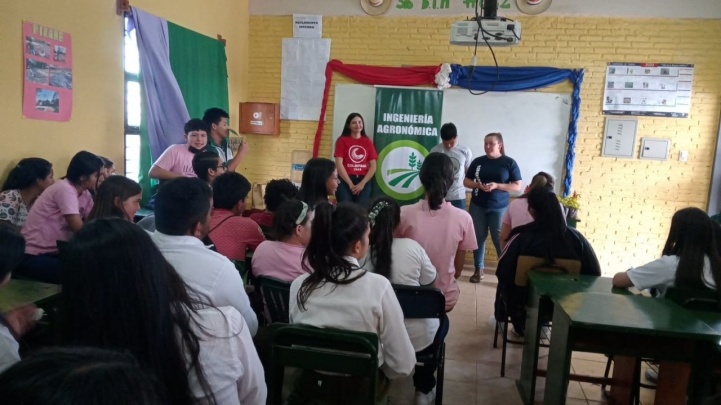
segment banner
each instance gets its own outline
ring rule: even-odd
[[[72,71],[72,48],[70,34],[29,22],[23,22],[22,29],[22,40],[24,52],[24,67],[23,116],[27,118],[56,121],[68,121],[71,115],[73,78]]]
[[[436,90],[410,89],[405,88],[379,87],[376,91],[375,127],[374,145],[379,154],[373,192],[375,196],[386,195],[395,199],[402,205],[414,203],[423,197],[424,191],[419,178],[420,169],[430,149],[439,143],[439,135],[441,123],[443,92]]]

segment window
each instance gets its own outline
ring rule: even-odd
[[[125,141],[125,176],[138,182],[140,170],[140,127],[142,114],[141,101],[141,87],[139,81],[140,66],[139,63],[139,56],[136,37],[136,30],[127,33],[127,28],[129,21],[127,17],[125,19],[126,33],[124,37],[125,107],[124,127]]]

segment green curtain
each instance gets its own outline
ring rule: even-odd
[[[168,30],[171,67],[178,83],[191,118],[202,118],[205,110],[211,107],[218,107],[228,111],[229,107],[227,63],[225,47],[219,40],[209,37],[172,23],[168,21]],[[149,199],[154,193],[157,182],[148,178],[148,173],[153,163],[150,151],[147,129],[147,114],[142,114],[140,130],[141,136],[141,150],[139,182],[143,188],[143,204],[147,203]],[[147,111],[146,102],[143,91],[141,91],[143,107],[142,111]]]
[[[191,118],[202,118],[204,111],[211,107],[218,107],[228,111],[229,103],[228,88],[227,59],[224,45],[217,39],[206,36],[172,23],[168,21],[168,32],[171,67],[178,83]]]

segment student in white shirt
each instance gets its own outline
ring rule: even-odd
[[[183,405],[201,403],[237,405],[265,404],[267,394],[263,370],[247,325],[238,311],[231,307],[213,307],[199,291],[193,291],[162,255],[146,232],[129,222],[118,219],[98,219],[84,226],[72,239],[62,261],[62,286],[60,336],[63,344],[73,346],[87,346],[125,351],[133,354],[142,366],[156,376],[169,403]]]
[[[416,362],[414,350],[403,322],[403,314],[390,282],[385,277],[368,272],[360,266],[358,260],[364,257],[368,249],[369,226],[367,216],[360,206],[350,203],[340,203],[335,209],[330,203],[321,203],[316,206],[310,241],[304,254],[304,267],[308,273],[297,278],[291,285],[290,298],[290,323],[375,333],[379,336],[379,362],[380,368],[378,398],[384,396],[388,378],[401,378],[410,375]],[[343,383],[336,380],[350,377],[327,376],[306,370],[301,377],[290,399],[290,403],[302,403],[311,398],[333,403],[349,403],[359,393],[346,390],[342,392],[344,398],[333,397],[332,393],[323,391]]]
[[[37,309],[33,304],[26,304],[0,315],[0,372],[20,360],[18,338],[34,325],[34,319]],[[25,240],[17,229],[10,224],[0,223],[0,294],[2,294],[2,287],[10,281],[12,271],[19,265],[22,260],[25,248]]]
[[[394,238],[394,234],[400,224],[401,218],[400,207],[396,200],[383,196],[372,203],[369,214],[371,229],[369,240],[370,246],[364,264],[365,269],[385,277],[394,284],[417,286],[431,286],[437,278],[436,270],[426,252],[420,244],[412,239],[406,238]],[[405,325],[412,343],[416,352],[422,352],[431,346],[435,339],[443,339],[447,334],[449,324],[446,314],[445,328],[439,331],[439,319],[405,319]],[[434,376],[435,368],[417,365],[413,377],[416,393],[416,404],[431,404],[435,396],[434,388],[436,382]]]
[[[224,256],[207,248],[202,241],[209,233],[212,202],[212,189],[200,179],[180,177],[169,181],[160,188],[156,196],[155,209],[155,222],[156,230],[151,236],[165,258],[176,270],[187,284],[195,291],[208,298],[211,304],[217,307],[224,306],[234,307],[243,316],[252,336],[256,333],[258,326],[257,316],[252,309],[240,274],[230,260]]]
[[[632,268],[625,272],[618,272],[613,279],[613,286],[618,287],[629,287],[633,286],[640,290],[653,288],[657,290],[660,296],[664,296],[668,287],[675,286],[692,289],[715,289],[721,282],[721,262],[718,251],[718,243],[715,233],[715,225],[705,212],[695,207],[689,207],[677,211],[672,218],[669,234],[662,252],[662,257],[640,267]]]

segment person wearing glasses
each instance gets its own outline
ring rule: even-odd
[[[216,153],[208,151],[204,151],[194,155],[192,162],[192,167],[198,178],[211,185],[214,178],[226,172],[227,170],[227,165]]]

